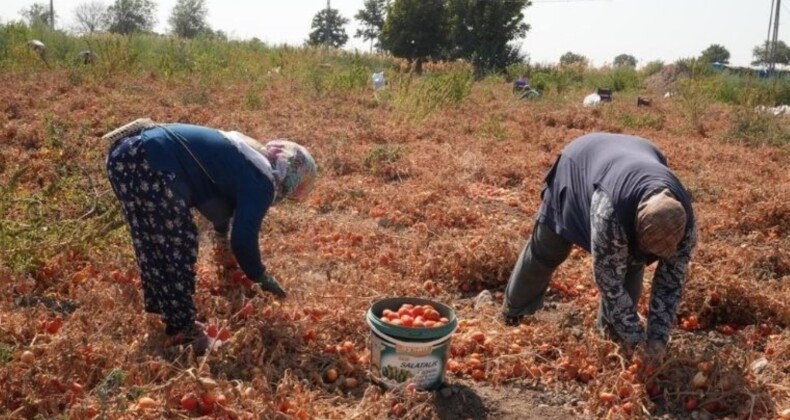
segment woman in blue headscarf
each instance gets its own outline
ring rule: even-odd
[[[195,208],[213,224],[218,247],[232,253],[245,275],[263,289],[281,298],[287,297],[280,283],[267,271],[261,259],[258,243],[258,234],[263,220],[270,206],[286,199],[303,200],[313,188],[317,173],[316,163],[308,151],[301,145],[285,140],[277,140],[264,144],[237,132],[226,132],[206,127],[182,124],[153,124],[145,128],[127,133],[111,145],[107,159],[107,173],[116,195],[122,206],[132,238],[143,287],[145,311],[163,315],[166,334],[183,343],[191,343],[197,353],[206,351],[208,341],[200,325],[196,324],[193,297],[195,285],[195,265],[198,253],[198,232],[189,209]]]

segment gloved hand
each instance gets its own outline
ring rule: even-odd
[[[275,277],[265,273],[253,280],[256,283],[265,291],[267,291],[273,294],[279,298],[286,298],[287,294]]]

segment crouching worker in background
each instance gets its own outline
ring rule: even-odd
[[[517,261],[507,286],[503,313],[508,323],[517,323],[523,315],[532,314],[540,309],[553,272],[568,256],[574,244],[590,252],[593,260],[593,275],[601,296],[598,318],[598,328],[631,350],[639,343],[646,343],[647,355],[657,360],[663,357],[686,277],[691,254],[696,242],[695,222],[690,197],[677,177],[667,166],[666,158],[653,144],[642,138],[615,134],[597,133],[580,137],[566,146],[546,176],[541,205],[532,235]],[[653,278],[646,331],[642,325],[637,309],[642,289],[644,268],[655,261],[659,261]]]
[[[225,132],[205,127],[179,124],[149,124],[125,126],[109,149],[106,166],[108,176],[125,215],[140,271],[146,312],[162,314],[170,341],[192,345],[195,353],[204,353],[207,348],[208,340],[201,326],[195,322],[196,313],[193,297],[195,289],[195,265],[198,254],[198,232],[190,211],[194,207],[214,225],[217,247],[231,250],[243,272],[264,290],[284,299],[286,293],[278,282],[266,269],[261,260],[258,237],[262,222],[270,206],[286,199],[302,199],[313,189],[318,167],[305,147],[289,141],[275,140],[264,145],[238,132]]]

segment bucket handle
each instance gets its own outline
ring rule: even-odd
[[[456,325],[447,335],[433,341],[427,342],[420,342],[419,345],[426,347],[432,347],[442,343],[451,337],[457,329],[458,325]],[[415,344],[412,342],[405,342],[386,334],[380,333],[384,335],[391,341],[397,345],[412,346]],[[373,331],[378,331],[372,323],[368,317],[366,320],[368,324]]]

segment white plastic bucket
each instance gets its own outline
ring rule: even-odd
[[[370,347],[371,353],[371,373],[375,381],[387,388],[396,388],[412,383],[421,389],[431,390],[439,388],[444,382],[446,367],[450,352],[450,344],[451,338],[458,325],[454,312],[450,307],[428,300],[413,298],[395,298],[390,301],[399,303],[390,306],[397,308],[403,302],[418,304],[430,304],[437,308],[440,313],[451,321],[446,327],[433,329],[397,327],[379,322],[381,308],[389,305],[384,301],[376,304],[368,311],[367,322],[371,329]]]

